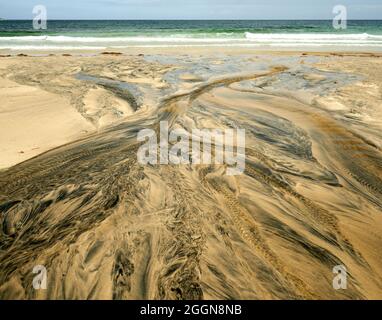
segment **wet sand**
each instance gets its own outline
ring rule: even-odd
[[[159,53],[148,49],[141,54],[133,52],[82,55],[22,56],[0,57],[0,299],[382,299],[382,261],[380,251],[382,243],[382,104],[382,57],[375,53],[319,53],[299,52],[265,53],[248,50],[224,52],[190,50],[184,55],[172,51]],[[146,128],[157,130],[161,120],[169,121],[172,128],[235,128],[246,129],[246,166],[244,174],[232,177],[225,175],[225,165],[140,165],[137,160],[137,131]],[[347,290],[334,290],[332,268],[343,264],[349,273]],[[33,290],[34,265],[44,265],[48,273],[48,290]]]

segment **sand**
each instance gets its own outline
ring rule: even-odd
[[[74,140],[89,132],[94,131],[94,127],[81,116],[70,104],[70,102],[56,94],[53,94],[32,86],[20,85],[12,81],[1,79],[0,84],[2,90],[0,94],[0,139],[1,153],[0,168],[7,168],[46,151],[53,148]]]
[[[382,58],[376,53],[259,52],[247,49],[221,51],[192,49],[181,55],[173,50],[146,50],[140,51],[61,55],[0,57],[0,225],[0,299],[382,299],[382,261],[380,253],[382,242],[382,142]],[[157,130],[161,120],[167,120],[172,128],[241,128],[246,130],[246,166],[243,175],[226,176],[226,165],[141,165],[137,160],[137,131],[146,128]],[[349,272],[347,290],[334,290],[332,268],[343,264]],[[34,265],[44,265],[48,273],[47,290],[33,290]]]

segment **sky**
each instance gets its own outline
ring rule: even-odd
[[[343,5],[347,7],[348,19],[382,19],[382,0],[0,0],[0,18],[9,19],[33,19],[32,9],[36,5],[45,5],[47,9],[48,19],[171,19],[332,19],[334,15],[332,11],[335,5]]]

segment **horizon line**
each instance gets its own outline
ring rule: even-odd
[[[284,18],[280,19],[275,18],[269,19],[191,19],[185,18],[163,19],[147,19],[149,18],[141,19],[104,19],[106,18],[98,19],[66,19],[59,18],[61,19],[47,19],[47,21],[332,21],[332,19],[286,19]],[[1,18],[0,16],[0,21],[33,21],[33,18]],[[382,21],[382,19],[369,19],[356,18],[352,19],[347,19],[347,21]]]

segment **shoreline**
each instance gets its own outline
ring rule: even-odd
[[[63,54],[80,55],[89,55],[100,54],[104,52],[112,52],[126,54],[179,54],[179,49],[187,49],[187,54],[203,54],[207,53],[222,54],[281,54],[285,55],[296,54],[301,54],[305,53],[321,55],[326,54],[347,54],[345,55],[354,54],[375,55],[382,56],[382,48],[365,48],[363,47],[350,49],[345,47],[341,48],[324,48],[320,50],[316,47],[298,48],[284,48],[280,47],[274,48],[265,47],[261,48],[257,47],[234,46],[230,47],[218,45],[220,46],[187,46],[169,47],[165,46],[161,47],[150,46],[144,47],[118,48],[92,49],[53,49],[55,50],[33,49],[28,50],[22,49],[18,50],[6,49],[0,49],[0,55],[9,55],[14,56],[20,54],[24,54],[33,56],[54,54],[57,55]]]

